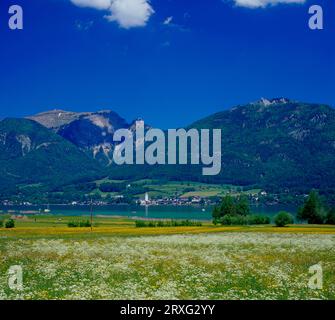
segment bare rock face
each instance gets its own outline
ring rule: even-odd
[[[131,127],[127,122],[116,113],[110,110],[104,110],[96,112],[83,112],[79,113],[60,110],[52,110],[28,117],[28,119],[34,120],[47,128],[52,130],[90,155],[104,165],[110,165],[111,163],[114,147],[113,136],[116,130],[124,128],[127,129]]]
[[[70,112],[62,110],[56,110],[48,111],[32,116],[26,118],[36,121],[45,127],[49,129],[52,129],[57,132],[61,127],[70,123],[78,119],[83,116],[90,114],[88,113],[82,113]]]
[[[21,145],[22,151],[22,155],[24,156],[30,152],[32,148],[32,142],[29,136],[25,135],[18,135],[17,134],[16,139]]]

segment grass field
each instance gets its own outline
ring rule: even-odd
[[[16,222],[16,229],[0,229],[0,299],[335,299],[335,226],[291,226],[287,228],[277,228],[270,226],[244,227],[216,227],[207,222],[201,227],[135,228],[135,222],[129,219],[97,217],[92,231],[88,228],[67,228],[67,222],[74,218],[64,217],[41,216]],[[23,269],[23,291],[11,291],[7,285],[8,277],[8,269],[14,265],[20,265]],[[323,290],[313,290],[308,287],[309,267],[321,262],[323,270]]]
[[[95,181],[99,187],[102,183],[122,183],[126,182],[131,185],[144,186],[149,190],[148,193],[151,198],[160,197],[170,197],[178,195],[183,198],[194,197],[208,197],[223,196],[228,193],[233,196],[236,196],[241,194],[250,195],[254,195],[259,193],[262,189],[254,189],[246,191],[241,191],[239,187],[226,184],[210,184],[198,182],[182,181],[176,181],[160,182],[159,180],[147,179],[143,179],[134,181],[116,180],[111,180],[107,178]],[[109,194],[113,196],[117,195],[119,193],[105,193],[98,190],[100,189],[95,189],[91,194],[98,193],[103,196]],[[137,197],[143,198],[145,194],[138,194]],[[192,191],[184,191],[191,188],[192,188]]]

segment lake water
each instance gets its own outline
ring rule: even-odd
[[[136,217],[147,218],[174,219],[182,219],[211,220],[212,216],[211,217],[212,207],[178,206],[151,206],[147,207],[141,206],[115,205],[110,206],[95,206],[93,209],[93,215],[110,216],[118,216],[136,218]],[[50,206],[51,214],[54,215],[82,216],[90,214],[90,206],[72,206],[56,205],[54,206]],[[273,216],[282,210],[287,211],[295,215],[297,208],[293,206],[277,205],[267,206],[261,205],[263,206],[252,206],[251,209],[253,213],[262,214]],[[0,207],[1,213],[22,213],[32,211],[37,211],[42,208],[43,211],[46,207],[30,206],[13,206],[9,207]]]

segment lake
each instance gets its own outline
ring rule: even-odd
[[[107,206],[94,206],[93,211],[93,215],[112,216],[118,216],[136,218],[136,217],[145,218],[174,219],[180,219],[211,220],[212,207],[180,206],[151,206],[147,207],[141,206],[117,205],[111,205]],[[55,205],[50,205],[50,214],[57,215],[79,216],[90,215],[90,206],[77,206]],[[293,206],[281,205],[275,205],[269,206],[261,205],[251,207],[252,212],[256,214],[263,214],[273,216],[282,210],[287,211],[295,215],[297,208]],[[39,209],[45,210],[45,206],[2,206],[0,209],[3,213],[19,213],[23,214],[33,211],[39,212]]]

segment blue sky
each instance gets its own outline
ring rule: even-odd
[[[187,125],[200,118],[236,105],[257,100],[262,97],[270,98],[283,96],[298,100],[335,105],[335,5],[329,0],[308,0],[302,3],[271,5],[262,8],[256,5],[282,1],[303,2],[303,0],[151,0],[56,0],[9,0],[0,2],[0,117],[20,117],[55,108],[76,111],[91,111],[111,108],[129,121],[141,116],[148,123],[158,127],[171,128]],[[24,31],[12,31],[7,28],[9,4],[21,4],[24,10]],[[322,4],[324,11],[324,31],[313,31],[308,28],[308,7],[313,4]]]

